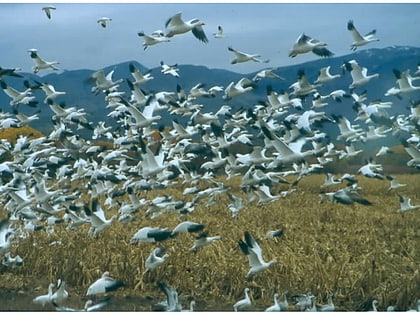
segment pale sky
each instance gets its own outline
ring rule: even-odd
[[[300,55],[292,59],[287,54],[301,32],[328,43],[328,47],[336,56],[349,55],[352,38],[347,28],[348,19],[352,19],[357,29],[363,34],[375,29],[380,40],[359,49],[390,47],[394,45],[403,46],[420,46],[420,3],[262,3],[167,3],[59,3],[0,3],[1,67],[20,67],[23,71],[30,72],[33,65],[27,50],[36,47],[40,56],[47,61],[59,60],[61,69],[71,70],[80,69],[100,69],[110,65],[135,59],[148,68],[158,67],[161,60],[168,64],[193,64],[245,73],[250,73],[268,67],[280,67],[318,59],[314,54]],[[204,29],[210,42],[206,44],[199,41],[190,33],[173,37],[169,43],[164,43],[142,50],[143,39],[136,34],[141,30],[148,34],[159,29],[164,31],[166,19],[181,11],[184,20],[198,18],[205,23]],[[262,59],[270,59],[269,63],[247,63],[231,65],[233,54],[227,50],[228,46],[247,53],[259,53]],[[46,5],[52,5],[56,8],[50,21],[41,8]],[[102,16],[113,18],[105,30],[96,21]],[[213,37],[219,24],[225,29],[225,38],[217,39]]]

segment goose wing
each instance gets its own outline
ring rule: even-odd
[[[353,21],[351,20],[349,20],[347,24],[347,28],[351,33],[353,37],[353,39],[357,42],[363,41],[364,39],[363,37],[355,27]]]

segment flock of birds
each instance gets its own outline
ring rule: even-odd
[[[143,74],[130,63],[131,78],[113,79],[113,72],[96,71],[92,76],[95,82],[92,93],[103,95],[109,115],[122,128],[113,128],[102,121],[95,125],[90,122],[83,108],[61,106],[55,100],[68,92],[58,91],[50,84],[25,80],[26,90],[21,92],[7,84],[5,80],[11,76],[24,78],[19,69],[0,69],[1,88],[11,99],[14,114],[0,112],[0,129],[24,126],[37,119],[37,115],[27,116],[18,111],[20,105],[37,106],[38,101],[31,93],[40,88],[45,94],[44,103],[51,109],[54,128],[48,135],[35,139],[21,135],[14,144],[2,138],[0,143],[1,205],[0,238],[0,254],[5,268],[22,267],[23,261],[19,255],[12,257],[10,246],[40,229],[53,234],[55,224],[67,224],[67,229],[76,233],[82,225],[90,226],[88,236],[98,237],[117,220],[122,224],[132,222],[144,215],[155,218],[169,212],[187,216],[200,202],[212,207],[221,194],[229,196],[228,212],[234,219],[251,204],[264,204],[284,198],[298,190],[300,179],[322,170],[324,166],[337,160],[350,159],[361,153],[354,145],[391,136],[402,139],[405,150],[411,158],[407,166],[420,169],[420,102],[413,102],[409,114],[388,115],[387,109],[392,108],[392,100],[367,102],[367,92],[360,93],[356,91],[378,77],[354,59],[342,64],[342,71],[350,74],[353,82],[342,90],[336,90],[321,96],[317,89],[345,74],[331,74],[331,67],[322,68],[316,81],[310,84],[303,70],[299,71],[297,81],[290,85],[290,93],[267,88],[267,99],[259,104],[232,113],[232,106],[224,105],[215,112],[203,112],[200,98],[221,96],[226,103],[254,90],[259,81],[269,79],[284,80],[273,68],[263,69],[252,78],[245,77],[224,87],[218,85],[205,90],[205,83],[199,83],[188,92],[178,85],[176,91],[146,92],[141,86],[154,79],[150,73]],[[392,174],[385,174],[383,166],[370,159],[354,174],[345,174],[339,178],[327,173],[321,189],[345,183],[346,187],[333,191],[320,193],[320,202],[371,205],[361,194],[356,174],[377,180],[390,180],[389,190],[395,191],[404,186]],[[209,236],[203,224],[184,220],[173,229],[146,226],[141,228],[132,236],[130,243],[159,243],[183,233],[198,233],[190,251],[196,251],[221,239],[220,235]],[[205,44],[208,40],[201,19],[183,20],[179,12],[166,22],[164,31],[158,30],[149,35],[138,33],[144,40],[143,48],[170,41],[172,37],[190,32]],[[58,311],[94,311],[108,305],[109,297],[94,304],[90,298],[80,310],[65,307],[62,303],[68,296],[64,281],[59,280],[57,286],[51,282],[47,294],[34,298],[33,302],[42,305],[52,304]],[[264,271],[277,261],[265,261],[260,246],[249,231],[244,231],[244,236],[237,244],[250,263],[247,279]],[[320,57],[333,56],[326,43],[301,34],[289,52],[290,57],[311,52]],[[394,69],[397,84],[383,93],[385,97],[401,96],[420,90],[413,83],[420,78],[410,75],[410,68],[403,72]],[[340,102],[343,97],[353,98],[358,120],[367,127],[352,122],[342,115],[330,116],[318,109]],[[170,196],[157,197],[152,200],[138,198],[141,191],[166,188],[180,183],[190,186],[182,192],[185,197],[192,196],[191,201],[175,200]],[[91,297],[119,289],[125,284],[106,273],[87,289],[86,296]],[[311,293],[295,296],[295,306],[301,310],[318,311],[331,311],[335,310],[332,293],[328,305],[319,306]],[[160,280],[158,287],[168,298],[159,306],[166,311],[184,311],[175,289]],[[169,256],[162,245],[154,249],[145,261],[145,274],[163,265]],[[347,27],[353,38],[351,50],[377,41],[374,30],[362,36],[350,20]],[[29,49],[30,56],[34,62],[33,73],[45,70],[59,70],[57,61],[46,61],[39,56],[37,49]],[[221,173],[229,179],[239,175],[246,199],[232,193],[227,185],[216,180]],[[256,54],[248,54],[229,47],[234,56],[232,64],[247,62],[269,62]],[[157,139],[155,126],[162,119],[158,111],[166,111],[173,116],[172,129],[161,128]],[[400,208],[394,211],[401,213],[418,209],[420,205],[412,205],[410,197],[398,194]],[[289,308],[286,292],[281,300],[276,292],[273,304],[265,311],[283,311]],[[232,305],[235,312],[251,307],[250,289],[245,288],[245,298]],[[336,124],[339,134],[335,142],[319,128],[325,123]],[[176,66],[170,66],[161,61],[161,69],[164,74],[179,76]],[[83,190],[67,188],[70,181],[79,181],[85,185]],[[124,81],[128,83],[131,93],[128,99],[119,88]],[[248,147],[248,153],[234,153],[232,148],[239,144]],[[391,154],[392,148],[380,147],[375,157]],[[104,16],[97,21],[103,28],[107,28],[112,19]],[[77,132],[85,128],[93,134],[91,139],[82,138]],[[94,144],[101,139],[112,142],[112,149]],[[267,231],[267,237],[282,237],[283,230]],[[272,188],[279,184],[288,185],[288,189],[275,194]],[[49,20],[56,7],[49,6],[43,8]],[[107,209],[118,208],[118,214],[107,219]],[[220,25],[213,37],[224,38],[224,30]],[[83,195],[91,196],[88,204],[81,201]],[[341,141],[346,146],[339,150],[335,144]],[[127,196],[128,201],[118,201],[121,196]],[[203,183],[209,188],[203,189],[196,188]],[[377,301],[373,301],[372,309],[376,311]],[[312,108],[306,105],[312,98]],[[189,311],[195,308],[192,301]]]

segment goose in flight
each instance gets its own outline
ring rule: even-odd
[[[170,255],[166,253],[166,248],[162,247],[158,247],[153,250],[148,257],[145,262],[145,266],[146,268],[143,274],[147,273],[147,272],[155,270],[155,269],[163,264],[169,256]]]
[[[190,221],[186,221],[179,223],[172,231],[172,236],[174,236],[182,232],[190,233],[202,231],[204,229],[204,225]]]
[[[116,89],[123,80],[124,79],[120,79],[116,81],[113,81],[112,77],[114,73],[114,70],[112,70],[105,76],[104,70],[97,70],[91,77],[93,80],[94,78],[96,82],[96,86],[92,87],[91,91],[96,94],[97,94],[102,91],[112,91]]]
[[[124,284],[121,280],[117,280],[111,277],[108,271],[105,271],[101,277],[89,286],[87,291],[86,296],[91,296],[109,292],[114,291],[123,286],[124,286]]]
[[[253,77],[252,81],[259,81],[264,78],[268,78],[284,80],[286,79],[276,74],[274,71],[278,70],[280,68],[267,68],[269,69],[264,69],[260,71]]]
[[[227,50],[234,53],[235,57],[231,62],[231,64],[243,63],[246,62],[250,61],[268,63],[269,61],[270,60],[265,60],[263,61],[257,58],[262,56],[258,55],[260,54],[250,54],[238,51],[229,46]]]
[[[372,42],[378,41],[380,40],[376,38],[373,36],[377,33],[375,29],[371,31],[363,36],[361,35],[357,29],[356,29],[352,20],[349,20],[347,24],[347,28],[349,32],[350,31],[354,41],[351,45],[350,49],[354,51],[359,47],[362,46],[366,45]]]
[[[89,219],[90,217],[91,228],[89,231],[89,235],[94,236],[110,227],[113,221],[113,220],[117,218],[117,215],[113,215],[110,219],[105,219],[105,214],[103,210],[98,201],[97,197],[92,198],[92,211],[87,207],[84,208],[86,214]]]
[[[144,227],[137,231],[134,236],[130,239],[130,244],[134,244],[138,242],[144,242],[148,243],[152,242],[163,241],[173,236],[170,230],[166,228],[164,229],[148,227]]]
[[[3,90],[11,99],[10,104],[11,106],[15,106],[19,104],[25,104],[29,105],[33,107],[34,106],[39,102],[35,101],[36,97],[35,96],[31,96],[32,92],[32,88],[27,88],[26,90],[21,92],[7,85],[5,81],[1,80],[0,81],[0,85]]]
[[[24,76],[16,72],[16,71],[20,71],[23,69],[19,68],[4,68],[0,67],[0,80],[4,78],[9,76],[22,78]]]
[[[358,64],[356,60],[350,60],[352,61],[345,62],[342,67],[348,71],[349,71],[353,81],[352,82],[349,87],[351,90],[357,87],[359,87],[366,84],[367,83],[371,80],[380,77],[378,73],[370,75],[367,75],[368,70],[366,67],[362,67]]]
[[[197,236],[192,247],[188,250],[190,251],[194,251],[198,249],[208,245],[216,241],[221,239],[221,236],[217,235],[218,236],[208,236],[208,232],[204,231]]]
[[[289,86],[289,88],[294,90],[289,94],[292,95],[300,96],[302,97],[312,93],[318,92],[316,88],[320,85],[318,84],[310,84],[305,73],[303,69],[299,69],[298,72],[298,77],[297,81]]]
[[[165,36],[170,37],[177,35],[183,34],[191,31],[196,38],[202,42],[207,43],[208,39],[203,29],[204,22],[196,18],[190,20],[185,22],[182,18],[182,12],[179,12],[167,20],[165,24]]]
[[[45,6],[47,7],[43,7],[42,9],[45,13],[48,19],[51,19],[51,14],[52,10],[56,10],[57,9],[53,6]]]
[[[28,52],[30,52],[30,56],[35,63],[36,65],[32,68],[34,73],[38,73],[41,70],[51,69],[52,70],[59,70],[59,69],[56,65],[60,63],[57,61],[46,61],[40,58],[38,54],[38,50],[33,48],[29,49]]]
[[[170,39],[166,36],[165,36],[163,32],[159,30],[154,32],[150,35],[146,35],[143,31],[141,31],[137,33],[140,38],[141,36],[144,40],[143,45],[145,51],[149,46],[150,46],[165,42],[170,42]]]
[[[326,48],[327,44],[322,41],[314,39],[302,33],[297,39],[289,53],[289,57],[293,58],[300,54],[303,54],[311,52],[321,57],[330,57],[334,54]]]
[[[13,230],[9,228],[9,218],[8,220],[7,218],[0,221],[0,256],[1,256],[5,253],[6,253],[11,244],[10,242],[13,234],[12,235]]]
[[[420,204],[418,205],[412,205],[411,202],[411,198],[405,196],[399,195],[398,194],[400,205],[400,209],[399,209],[396,211],[400,213],[413,210],[418,209],[420,208]]]
[[[161,71],[162,73],[167,75],[171,75],[175,77],[179,77],[179,72],[178,74],[179,68],[178,70],[177,64],[173,65],[170,66],[166,64],[162,61],[160,63],[161,67]]]
[[[241,95],[254,89],[255,87],[255,82],[253,82],[247,78],[246,79],[245,77],[240,79],[237,83],[233,82],[232,82],[225,88],[224,92],[223,99],[228,100],[232,99],[234,97]]]
[[[239,240],[239,245],[243,253],[247,256],[249,261],[250,269],[247,274],[247,279],[257,273],[261,272],[265,270],[273,264],[278,262],[274,259],[268,262],[263,261],[262,252],[261,248],[254,238],[252,237],[248,231],[244,231],[244,240]]]
[[[394,74],[397,79],[396,83],[397,83],[398,87],[393,87],[387,90],[387,91],[384,96],[393,96],[391,95],[399,96],[404,93],[408,93],[420,90],[420,86],[415,86],[411,83],[415,80],[414,79],[410,74],[410,69],[406,70],[407,71],[402,72],[397,69],[393,69]]]
[[[102,17],[98,19],[97,22],[99,24],[104,28],[106,28],[109,22],[112,21],[112,18],[106,17]]]
[[[342,75],[338,74],[332,75],[330,72],[331,65],[326,67],[324,67],[319,70],[317,79],[313,82],[316,84],[322,84],[327,83],[335,79],[340,77]]]
[[[168,285],[164,282],[159,280],[158,284],[158,288],[166,295],[167,299],[165,302],[166,310],[167,311],[171,312],[176,311],[180,311],[182,310],[182,306],[178,298],[178,292],[172,287]]]
[[[244,292],[245,296],[245,298],[236,302],[233,306],[235,312],[248,308],[251,306],[251,300],[249,294],[250,289],[249,288],[245,288]]]
[[[44,92],[46,96],[44,100],[44,104],[48,102],[48,100],[53,100],[59,96],[62,95],[66,95],[66,92],[64,91],[56,91],[54,86],[52,84],[40,83],[39,82],[40,87]]]
[[[149,72],[144,74],[141,73],[139,69],[137,69],[135,65],[131,63],[129,65],[129,69],[131,74],[135,80],[133,83],[133,84],[138,86],[147,82],[154,79],[154,78]]]
[[[224,31],[223,27],[219,25],[216,33],[213,33],[213,36],[216,38],[222,38],[226,35],[224,35]]]

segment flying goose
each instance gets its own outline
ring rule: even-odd
[[[43,7],[42,9],[45,13],[48,19],[51,19],[51,14],[52,10],[56,10],[57,9],[53,6],[45,6],[47,7]]]
[[[39,82],[40,87],[44,92],[46,96],[44,100],[44,103],[48,103],[46,102],[50,99],[52,100],[56,98],[61,95],[66,95],[66,92],[64,91],[56,91],[55,88],[52,84],[40,83]]]
[[[420,86],[414,86],[412,83],[414,78],[410,75],[410,69],[408,69],[402,73],[397,69],[393,69],[394,74],[397,79],[396,83],[397,83],[398,87],[393,87],[387,90],[387,91],[384,96],[393,96],[391,95],[400,96],[401,98],[401,94],[414,92],[420,90]]]
[[[161,68],[161,72],[164,74],[171,75],[175,77],[179,77],[179,72],[178,74],[179,68],[178,70],[177,64],[171,66],[166,64],[162,61],[160,62]]]
[[[405,186],[408,184],[402,184],[398,182],[396,178],[390,175],[387,175],[386,178],[387,179],[390,181],[390,188],[389,186],[388,191],[390,191],[392,189],[397,189]]]
[[[145,266],[146,268],[143,274],[147,273],[147,272],[155,270],[155,269],[163,264],[169,256],[170,255],[166,253],[166,248],[162,247],[158,247],[153,250],[145,261]]]
[[[182,232],[190,233],[202,231],[204,228],[204,226],[205,225],[190,221],[186,221],[179,223],[172,231],[172,236],[174,236]]]
[[[55,287],[54,283],[50,283],[48,287],[48,292],[47,294],[38,296],[33,299],[33,303],[42,305],[44,308],[46,304],[51,302],[52,301],[53,289]]]
[[[249,288],[245,288],[244,290],[245,298],[236,302],[233,306],[235,312],[248,308],[251,306],[251,300],[249,294],[248,294],[250,290]]]
[[[20,75],[22,74],[16,73],[16,71],[20,71],[23,69],[19,68],[4,68],[0,67],[0,79],[2,79],[9,76],[21,78],[24,76]]]
[[[218,236],[208,236],[208,232],[204,231],[197,236],[192,247],[188,250],[191,251],[195,251],[216,241],[221,239],[221,236],[217,235]]]
[[[114,70],[112,70],[105,76],[104,70],[98,70],[92,74],[91,78],[95,80],[96,86],[92,87],[91,91],[96,94],[100,93],[101,91],[105,92],[106,91],[112,91],[116,89],[119,85],[121,83],[124,81],[122,78],[117,80],[118,81],[113,81],[112,77],[114,73]]]
[[[9,220],[7,217],[6,219],[0,220],[0,256],[7,252],[11,244],[10,242],[13,235],[14,230],[10,228],[9,227]]]
[[[144,227],[137,231],[134,236],[130,239],[130,244],[134,244],[138,242],[154,242],[163,241],[171,237],[172,237],[172,233],[166,228],[164,229],[148,227]]]
[[[342,66],[342,68],[347,69],[345,70],[349,71],[353,81],[352,82],[349,86],[350,89],[355,89],[353,88],[359,87],[366,84],[372,80],[372,79],[380,77],[378,73],[377,73],[370,75],[367,74],[368,70],[366,67],[362,67],[358,64],[356,60],[350,60],[352,61],[345,62]]]
[[[249,261],[250,269],[247,274],[247,279],[257,273],[261,272],[265,270],[273,264],[278,262],[274,259],[268,262],[265,262],[262,257],[262,251],[259,245],[247,230],[244,233],[244,240],[239,240],[239,245],[243,253],[247,256]]]
[[[373,30],[363,36],[361,35],[357,29],[356,29],[352,20],[349,20],[347,24],[347,29],[350,31],[354,41],[351,45],[350,49],[354,51],[358,48],[358,47],[363,46],[375,41],[379,41],[379,39],[375,38],[374,35],[376,34],[376,30]]]
[[[92,210],[91,210],[87,207],[84,208],[85,212],[87,216],[90,220],[91,225],[91,229],[89,231],[89,235],[94,236],[110,227],[113,221],[113,220],[117,218],[117,215],[113,215],[110,219],[105,219],[105,214],[103,210],[98,201],[98,197],[94,197],[91,202]]]
[[[178,298],[178,292],[172,287],[168,285],[164,282],[163,281],[159,281],[158,283],[158,287],[166,296],[167,297],[166,302],[166,311],[172,312],[175,311],[180,311],[182,310],[182,306]]]
[[[167,20],[165,24],[165,36],[170,37],[177,35],[183,34],[191,31],[196,38],[202,42],[207,43],[208,39],[203,29],[204,22],[196,18],[190,20],[185,22],[181,16],[183,12],[179,12]]]
[[[342,75],[340,74],[336,74],[332,75],[330,72],[331,65],[326,67],[324,67],[319,70],[317,79],[314,82],[314,84],[322,84],[330,82],[337,78],[338,78]]]
[[[323,57],[330,57],[334,54],[326,48],[327,44],[325,42],[314,39],[302,33],[297,39],[289,53],[289,57],[295,57],[300,54],[304,54],[310,52],[312,52],[317,55]]]
[[[34,73],[38,73],[41,70],[51,69],[52,70],[59,70],[59,69],[56,65],[60,63],[57,61],[46,61],[40,58],[38,54],[38,50],[33,48],[29,49],[28,52],[30,52],[30,56],[35,63],[36,65],[32,68]]]
[[[99,24],[104,28],[106,28],[109,22],[112,21],[112,18],[106,17],[102,17],[98,19],[97,22]]]
[[[213,33],[214,38],[222,38],[226,35],[224,35],[224,31],[223,27],[219,25],[217,29],[217,32],[215,33]]]
[[[31,96],[32,92],[32,88],[27,88],[27,89],[21,92],[13,88],[6,84],[6,82],[2,80],[0,80],[0,85],[4,92],[11,98],[10,103],[11,106],[16,106],[19,104],[24,104],[32,106],[30,107],[36,106],[37,102],[35,96]]]
[[[295,95],[301,97],[303,97],[309,94],[317,92],[316,88],[320,85],[318,84],[310,84],[305,73],[303,69],[299,69],[297,74],[298,78],[297,81],[289,86],[289,89],[293,89],[293,91],[289,94],[291,95]]]
[[[405,196],[399,195],[398,194],[400,205],[400,209],[399,209],[396,211],[400,213],[404,212],[418,209],[420,208],[420,204],[418,205],[412,205],[411,202],[411,198]]]
[[[259,59],[258,58],[258,57],[262,57],[258,54],[252,54],[241,52],[232,48],[230,45],[228,48],[228,51],[233,52],[235,56],[235,58],[231,61],[231,65],[232,64],[242,63],[250,61],[267,63],[270,61],[268,60],[263,61]]]
[[[242,77],[237,83],[233,82],[232,82],[225,88],[224,92],[223,99],[228,100],[232,99],[234,97],[239,96],[247,92],[252,91],[255,87],[255,83],[248,79],[248,78]]]
[[[144,74],[143,74],[138,70],[134,64],[130,63],[129,65],[129,69],[131,74],[135,80],[133,83],[133,84],[138,86],[147,82],[154,79],[154,78],[150,73],[150,71]]]
[[[252,81],[259,81],[264,78],[268,78],[284,80],[286,79],[282,77],[273,72],[277,70],[280,68],[270,68],[261,70],[253,77]]]
[[[124,283],[111,277],[110,276],[108,271],[105,271],[101,277],[89,286],[87,291],[86,296],[91,296],[109,292],[114,291],[123,286],[124,286]]]
[[[170,42],[170,39],[166,36],[164,35],[162,31],[156,31],[151,34],[152,35],[147,35],[142,31],[141,31],[137,33],[138,36],[143,38],[144,39],[143,46],[145,51],[149,46],[150,46],[165,42]]]

